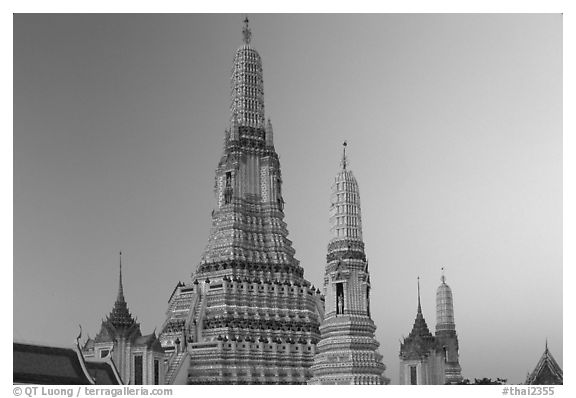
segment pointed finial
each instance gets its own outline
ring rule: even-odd
[[[420,313],[422,312],[421,308],[420,291],[420,287],[419,280],[420,282],[420,278],[418,275],[417,279],[417,283],[418,299],[418,308],[417,312]]]
[[[122,253],[120,250],[119,255],[119,286],[117,300],[120,301],[124,301],[123,287],[122,274]]]
[[[441,270],[442,271],[441,280],[442,283],[445,284],[445,278],[446,280],[444,273],[444,267],[442,267]]]
[[[251,40],[251,31],[249,27],[249,20],[247,16],[246,16],[244,20],[244,27],[242,31],[243,35],[243,40],[245,44],[249,44]]]
[[[343,144],[343,153],[342,158],[341,165],[343,169],[346,169],[347,164],[346,149],[347,145],[347,141],[344,141]]]
[[[547,337],[546,336],[545,345],[545,351],[548,351]]]

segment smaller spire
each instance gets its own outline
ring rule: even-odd
[[[346,153],[347,141],[344,141],[343,144],[343,152],[341,164],[342,168],[343,169],[345,170],[347,166],[348,161],[347,160]]]
[[[266,145],[269,147],[273,147],[273,129],[272,124],[270,118],[268,118],[265,131],[265,137]]]
[[[119,287],[118,292],[117,301],[123,302],[125,301],[123,291],[122,272],[122,253],[120,250],[119,255]]]
[[[247,16],[246,16],[244,20],[244,27],[242,31],[243,35],[243,40],[245,44],[249,44],[251,40],[251,31],[249,27],[249,20]]]
[[[417,311],[419,315],[420,314],[422,313],[421,307],[420,292],[420,286],[419,282],[420,278],[418,275],[417,279],[417,283],[418,301],[418,307]]]
[[[422,313],[420,295],[420,287],[419,280],[420,282],[420,277],[417,278],[418,296],[418,308],[416,318],[414,323],[413,328],[409,335],[409,338],[412,338],[416,336],[425,337],[432,337]]]

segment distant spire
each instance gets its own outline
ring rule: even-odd
[[[418,294],[418,308],[416,318],[414,323],[413,328],[408,337],[421,336],[430,337],[432,336],[429,330],[423,315],[422,313],[420,295],[420,286],[419,282],[420,278],[418,276],[417,280]]]
[[[120,250],[119,255],[119,286],[118,290],[117,301],[124,302],[125,300],[123,292],[122,273],[122,253]]]
[[[244,20],[244,27],[242,31],[243,35],[243,40],[245,44],[249,44],[251,40],[251,31],[249,27],[249,20],[247,16],[246,16]]]
[[[341,165],[343,169],[346,169],[347,165],[346,149],[347,145],[347,141],[344,141],[343,144],[343,153],[342,158]]]
[[[446,278],[444,272],[445,268],[441,266],[441,284],[438,286],[436,294],[436,334],[443,333],[454,334],[455,332],[453,297],[451,289],[446,282]]]
[[[417,279],[417,283],[418,301],[418,307],[417,311],[420,315],[422,312],[421,307],[420,290],[420,286],[419,281],[420,279],[418,275]]]
[[[119,273],[119,285],[117,298],[113,308],[110,314],[107,319],[107,321],[112,323],[116,328],[132,326],[135,322],[130,313],[127,307],[127,304],[125,300],[123,290],[122,267],[122,252],[120,252]]]

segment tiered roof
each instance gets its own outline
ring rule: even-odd
[[[421,305],[420,294],[419,277],[418,280],[418,302],[417,313],[413,327],[408,337],[406,337],[401,345],[401,355],[406,359],[412,359],[427,357],[432,349],[433,351],[436,347],[436,340],[430,331],[423,315]]]
[[[123,336],[140,336],[141,334],[140,327],[131,314],[126,303],[123,290],[122,269],[122,263],[121,259],[122,253],[120,253],[119,278],[118,294],[112,310],[105,320],[103,320],[101,329],[95,339],[96,342],[107,341],[113,341],[116,337]]]

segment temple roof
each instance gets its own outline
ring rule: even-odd
[[[85,366],[83,357],[79,351],[73,348],[53,347],[33,344],[19,343],[13,343],[13,382],[21,384],[45,384],[86,385],[95,384],[94,380],[90,376]]]
[[[58,347],[27,343],[15,343],[13,345],[13,383],[42,384],[89,385],[93,384],[100,385],[114,385],[123,384],[115,365],[110,358],[101,360],[89,359],[84,358],[79,347]]]
[[[563,372],[562,370],[550,352],[546,342],[545,350],[532,373],[528,377],[525,384],[540,385],[563,384]]]
[[[103,360],[98,360],[90,359],[85,362],[87,370],[95,382],[95,384],[102,385],[119,385],[123,384],[122,380],[115,365],[111,359]]]

